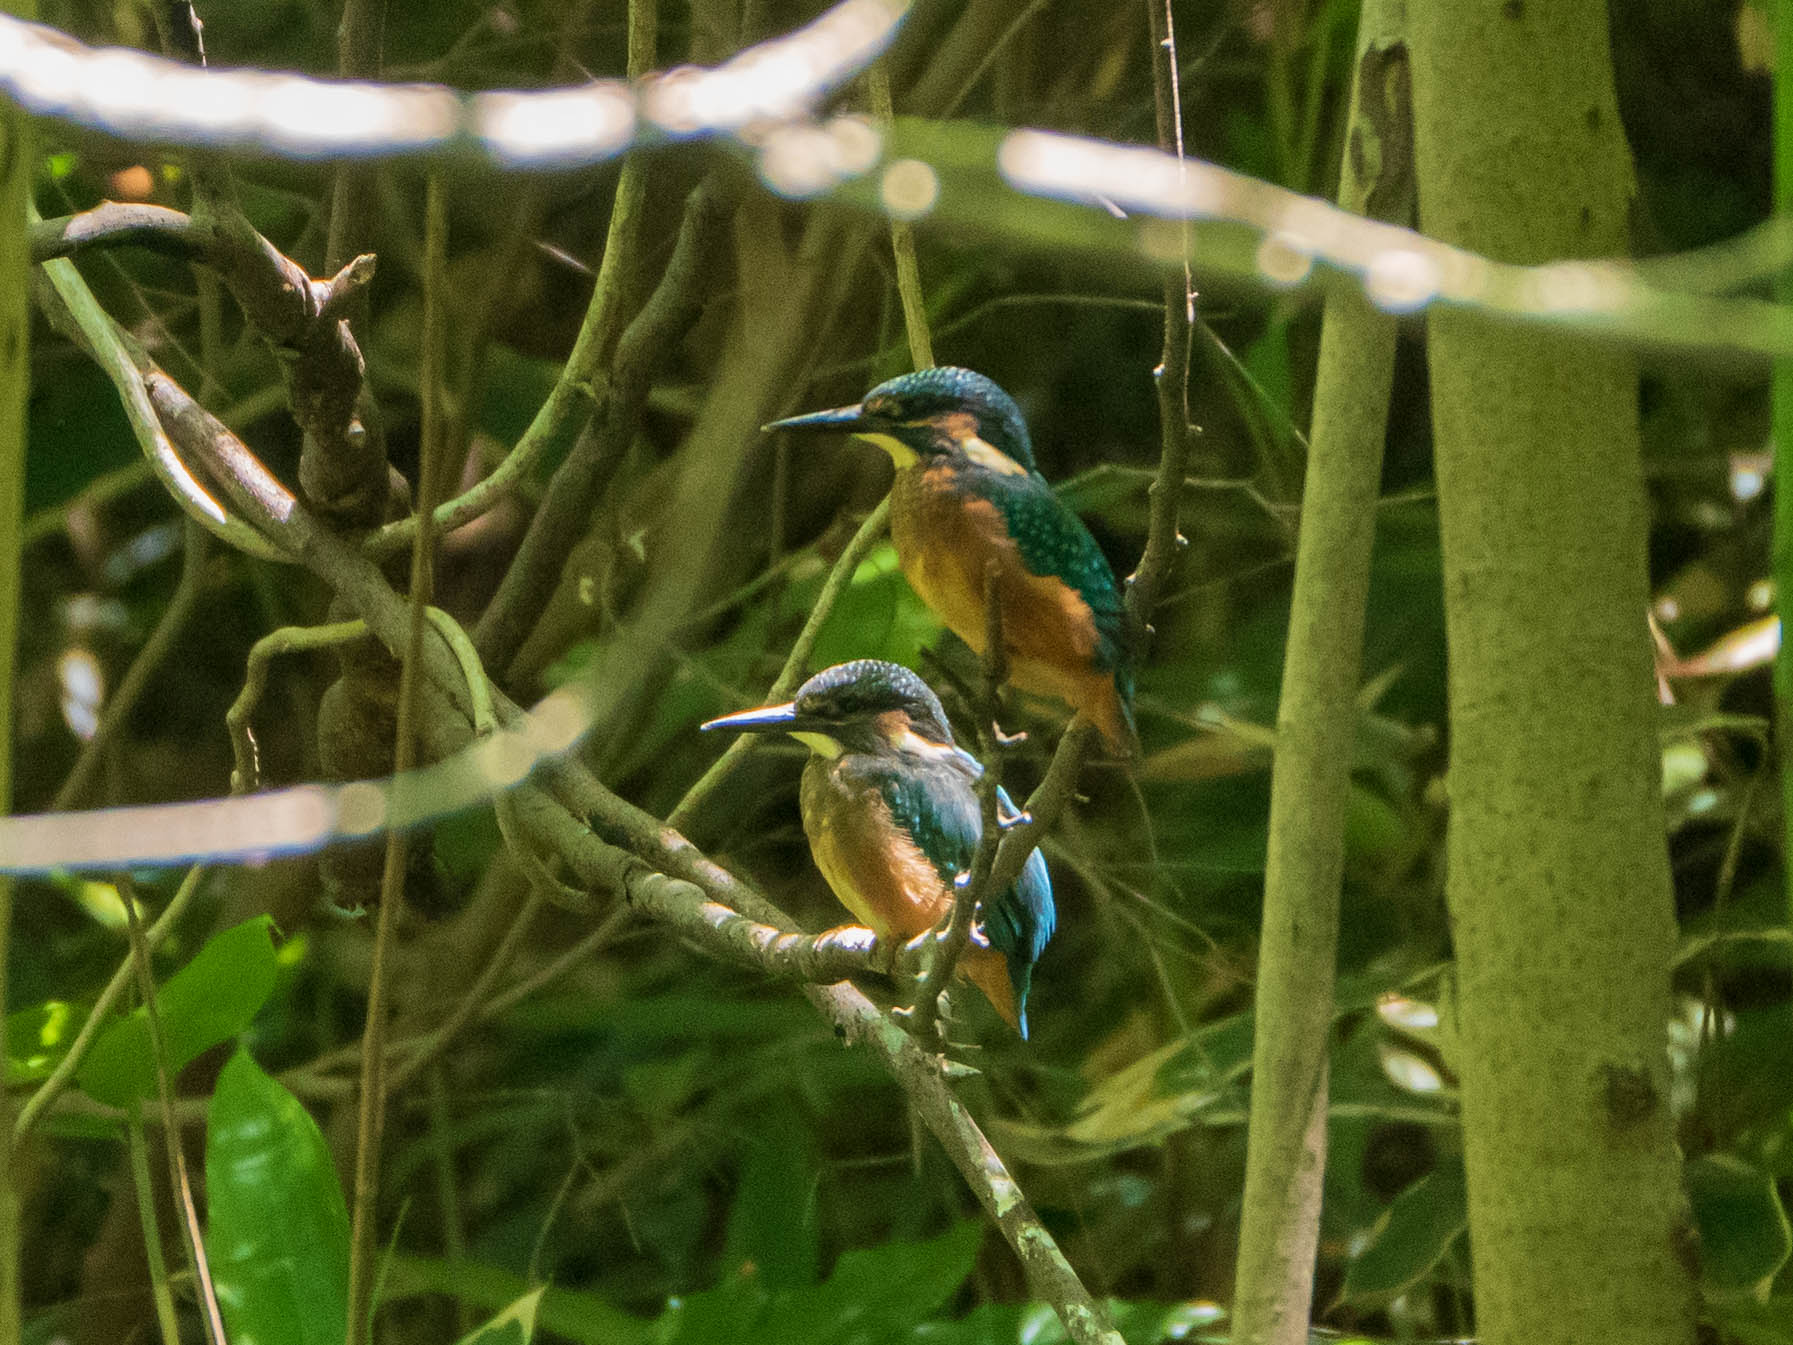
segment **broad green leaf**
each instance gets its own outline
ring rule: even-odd
[[[4,1081],[6,1087],[39,1081],[48,1076],[63,1057],[86,1014],[86,1009],[61,1001],[53,1000],[12,1012],[7,1016],[6,1041],[7,1056]]]
[[[842,1254],[832,1275],[821,1285],[770,1293],[755,1274],[733,1276],[716,1289],[672,1300],[653,1328],[655,1345],[731,1345],[748,1339],[779,1339],[813,1345],[837,1345],[911,1338],[917,1324],[939,1311],[972,1271],[982,1230],[977,1221],[965,1221],[937,1238],[913,1243],[894,1242]]]
[[[350,1219],[326,1142],[315,1121],[294,1096],[257,1066],[248,1054],[239,1050],[221,1072],[208,1113],[205,1164],[209,1206],[207,1249],[220,1304],[233,1345],[341,1345],[346,1321]]]
[[[486,1323],[463,1337],[456,1345],[531,1345],[541,1301],[547,1287],[543,1285],[517,1299]]]
[[[939,1311],[972,1273],[983,1231],[980,1222],[968,1219],[935,1239],[911,1243],[894,1243],[843,1253],[829,1278],[821,1285],[774,1296],[773,1317],[784,1340],[822,1343],[904,1332]]]
[[[1712,1154],[1691,1160],[1685,1169],[1688,1192],[1699,1237],[1702,1276],[1708,1288],[1719,1292],[1764,1294],[1793,1251],[1793,1236],[1772,1175],[1729,1154]]]
[[[1455,1239],[1467,1228],[1467,1205],[1464,1172],[1459,1162],[1449,1162],[1420,1179],[1397,1196],[1372,1233],[1371,1240],[1348,1268],[1342,1296],[1347,1301],[1390,1298],[1424,1277],[1442,1259]]]
[[[277,966],[271,935],[272,917],[258,916],[224,931],[208,942],[190,962],[157,989],[157,1005],[171,1073],[179,1070],[203,1051],[230,1038],[249,1024],[274,988]],[[103,1030],[76,1076],[81,1088],[97,1100],[117,1106],[156,1094],[156,1076],[146,1012],[142,1006]]]

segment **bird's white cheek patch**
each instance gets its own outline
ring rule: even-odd
[[[986,468],[1005,475],[1027,476],[1027,469],[1014,459],[999,449],[980,438],[974,437],[960,441],[960,446],[968,458]]]

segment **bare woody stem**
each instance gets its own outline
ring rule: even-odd
[[[164,1129],[163,1138],[169,1169],[170,1186],[183,1222],[183,1245],[199,1294],[206,1337],[210,1345],[228,1345],[211,1276],[187,1170],[175,1108],[173,1085],[146,939],[137,912],[136,893],[128,875],[119,875],[115,881],[124,907],[131,960],[143,1002]]]
[[[638,429],[653,375],[679,337],[698,317],[707,295],[707,279],[718,256],[727,203],[719,183],[707,179],[689,198],[671,259],[653,294],[617,340],[606,377],[599,370],[606,332],[619,321],[613,313],[620,285],[599,287],[567,365],[525,435],[525,442],[542,441],[543,448],[574,446],[555,473],[498,590],[474,629],[473,638],[483,663],[503,675],[560,577],[566,556],[590,525],[592,511]],[[598,416],[581,435],[596,408]]]
[[[437,494],[442,447],[443,306],[446,295],[446,202],[440,174],[431,176],[426,189],[425,228],[423,355],[420,379],[423,413],[418,512],[421,522],[415,534],[411,564],[406,627],[396,713],[395,774],[409,770],[416,761],[422,651],[433,580],[433,511]],[[357,1345],[371,1338],[380,1153],[385,1107],[386,972],[398,909],[404,898],[408,838],[396,829],[387,833],[362,1051],[348,1301],[347,1341]]]

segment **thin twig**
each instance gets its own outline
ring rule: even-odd
[[[415,1051],[389,1070],[389,1091],[397,1092],[427,1066],[438,1060],[446,1050],[477,1017],[497,981],[513,959],[545,899],[542,890],[531,883],[530,893],[511,921],[497,946],[486,959],[475,980],[440,1026],[416,1044]]]
[[[270,664],[276,656],[321,650],[367,637],[366,623],[358,620],[305,627],[282,627],[259,639],[249,650],[243,686],[224,715],[233,750],[232,792],[249,793],[260,787],[260,764],[251,719],[265,690]]]
[[[394,764],[395,773],[410,770],[416,759],[416,731],[424,633],[432,583],[434,529],[429,525],[438,487],[442,422],[440,401],[443,369],[446,233],[446,202],[440,175],[432,175],[426,188],[423,347],[420,377],[423,417],[419,473],[419,526],[414,540],[409,585],[409,620],[400,672]],[[349,1283],[347,1338],[350,1345],[363,1345],[372,1335],[379,1156],[385,1109],[386,968],[398,909],[403,900],[408,843],[401,831],[388,831],[373,949],[362,1055]]]
[[[23,527],[27,425],[31,385],[31,320],[28,293],[29,265],[24,232],[29,219],[31,183],[39,161],[33,150],[30,119],[12,105],[0,105],[0,814],[11,812],[15,724],[14,703],[22,613],[21,594],[25,557]],[[12,1097],[0,1083],[0,1341],[17,1342],[22,1336],[21,1224],[20,1170],[3,1141],[12,1123]],[[6,1015],[14,888],[12,877],[0,874],[0,1060],[9,1060]]]
[[[351,161],[337,165],[330,204],[325,257],[327,269],[334,269],[372,245],[378,180],[376,165]],[[339,74],[346,79],[365,81],[376,79],[380,73],[382,32],[385,6],[382,0],[344,0],[336,36]]]
[[[572,971],[606,946],[636,915],[625,905],[619,905],[592,931],[535,972],[476,1005],[474,1018],[480,1022],[490,1021]],[[358,1061],[359,1048],[351,1046],[329,1051],[282,1074],[281,1081],[296,1092],[311,1091],[324,1076]],[[400,1061],[411,1052],[430,1048],[435,1033],[410,1036],[387,1042],[388,1061]]]
[[[124,412],[146,460],[182,510],[233,547],[263,559],[285,559],[281,552],[243,521],[232,516],[181,459],[149,399],[139,358],[141,351],[102,308],[71,261],[58,258],[39,267],[41,282],[33,285],[33,297],[52,325],[90,355],[114,385]]]
[[[934,360],[916,254],[913,228],[905,221],[891,217],[890,230],[897,285],[913,364],[917,370],[934,367]],[[867,81],[873,115],[887,132],[894,122],[894,111],[888,73],[884,62],[878,62],[868,70]]]
[[[526,435],[545,437],[563,447],[575,438],[600,404],[602,413],[589,431],[581,436],[552,478],[525,537],[472,635],[483,662],[501,679],[561,576],[567,554],[589,527],[593,509],[637,431],[654,375],[679,339],[699,315],[708,296],[707,279],[720,256],[721,231],[728,207],[718,178],[701,183],[689,199],[671,258],[652,295],[618,338],[606,373],[600,371],[599,350],[614,322],[623,282],[596,292],[572,355]]]
[[[429,1073],[428,1092],[430,1135],[436,1179],[437,1197],[443,1234],[443,1251],[450,1262],[466,1261],[468,1254],[465,1223],[460,1201],[455,1163],[456,1146],[452,1143],[449,1131],[449,1093],[445,1067],[438,1061]],[[456,1297],[454,1304],[456,1330],[462,1337],[472,1330],[472,1315],[469,1304]]]
[[[1189,454],[1187,389],[1191,330],[1194,324],[1194,289],[1190,270],[1188,221],[1181,226],[1182,274],[1165,279],[1162,359],[1154,372],[1158,395],[1162,448],[1158,474],[1150,489],[1150,519],[1146,549],[1128,586],[1127,609],[1143,648],[1148,619],[1169,576],[1176,553],[1185,543],[1179,531],[1178,514]],[[1153,46],[1152,59],[1159,147],[1175,152],[1180,175],[1186,172],[1174,37],[1169,0],[1146,0]]]
[[[229,1345],[221,1317],[186,1166],[165,1039],[162,1028],[147,944],[137,912],[134,885],[123,873],[115,879],[124,908],[131,956],[144,1006],[164,1130],[163,1137],[169,1165],[171,1187],[187,1233],[183,1241],[200,1299],[202,1318],[210,1345]]]
[[[147,1144],[140,1099],[132,1099],[126,1126],[129,1163],[135,1189],[152,1295],[162,1345],[180,1345],[180,1337],[156,1212],[155,1189],[149,1166]]]

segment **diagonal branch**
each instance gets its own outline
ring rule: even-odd
[[[509,665],[560,575],[567,555],[589,526],[593,508],[637,431],[654,373],[701,311],[727,213],[727,199],[719,183],[706,180],[689,198],[671,259],[652,296],[621,334],[607,376],[600,373],[607,329],[615,324],[616,288],[598,286],[573,354],[525,437],[563,446],[577,433],[598,405],[602,409],[593,432],[583,435],[552,478],[518,552],[473,633],[482,661],[502,673]]]
[[[331,514],[367,523],[378,522],[385,508],[388,482],[383,445],[376,426],[365,423],[362,412],[364,363],[344,316],[374,278],[374,258],[358,256],[328,279],[314,279],[253,228],[229,200],[215,194],[204,199],[193,216],[156,206],[107,203],[72,216],[32,223],[31,254],[40,263],[69,257],[89,248],[136,245],[206,265],[220,277],[250,324],[276,354],[293,414],[306,438],[307,453],[301,462],[301,480],[313,502]]]

